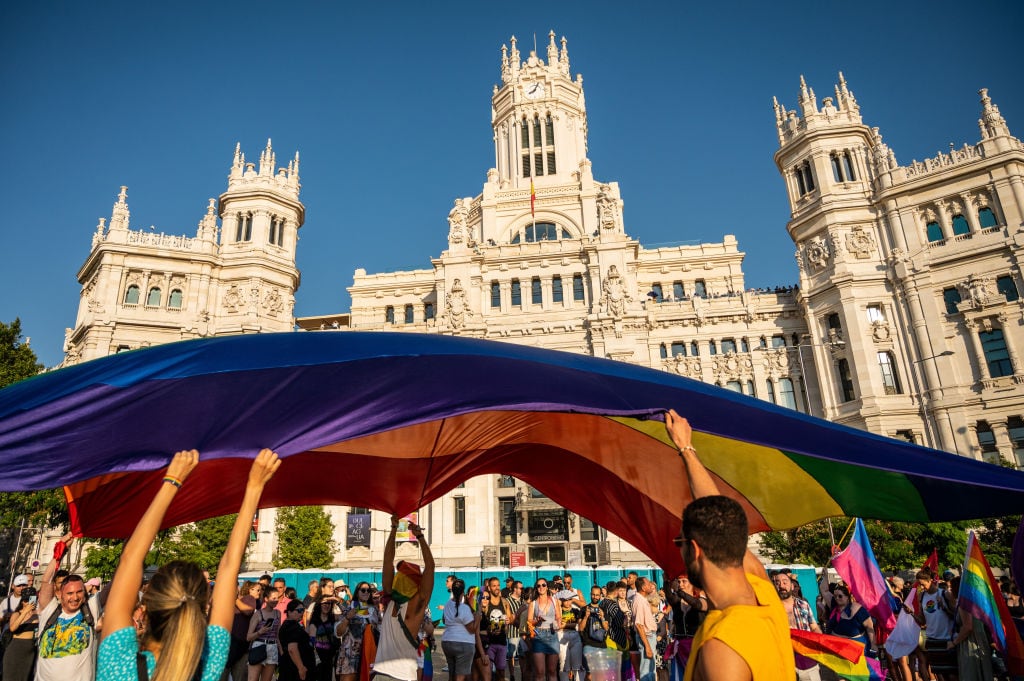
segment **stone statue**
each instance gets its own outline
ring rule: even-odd
[[[468,320],[472,313],[469,307],[467,296],[459,278],[456,278],[446,298],[446,308],[448,320],[452,328],[459,329],[464,328]]]
[[[615,265],[611,265],[602,287],[602,297],[600,303],[608,314],[616,319],[620,319],[626,314],[627,304],[631,298],[621,277]]]
[[[600,193],[597,199],[599,224],[604,229],[614,229],[617,224],[617,219],[616,202],[611,192],[611,187],[605,183],[600,186]]]

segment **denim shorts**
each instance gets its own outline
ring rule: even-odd
[[[536,654],[540,653],[548,655],[559,655],[559,640],[556,632],[549,630],[537,630],[532,645],[532,652]]]

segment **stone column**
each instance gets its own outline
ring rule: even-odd
[[[1009,321],[1009,317],[1005,312],[1000,314],[996,317],[1002,328],[1004,339],[1012,365],[1014,375],[1024,374],[1024,368],[1021,364],[1016,349],[1016,344],[1008,331],[1007,326]]]
[[[977,210],[968,192],[962,192],[960,196],[964,206],[965,216],[968,221],[971,233],[976,234],[982,230],[978,221]]]
[[[984,355],[984,353],[978,333],[978,325],[976,321],[972,320],[965,320],[965,326],[967,329],[969,338],[970,348],[978,360],[980,377],[982,381],[988,380],[991,378]]]

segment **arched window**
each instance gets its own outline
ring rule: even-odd
[[[777,404],[777,401],[773,381],[770,379],[766,379],[766,394],[767,400],[773,404]]]
[[[140,298],[140,289],[137,285],[131,284],[126,290],[124,298],[124,303],[130,305],[137,305]]]
[[[853,167],[852,158],[850,152],[847,151],[842,154],[842,163],[845,177],[847,182],[852,182],[856,179]]]
[[[727,389],[738,393],[742,393],[742,385],[739,381],[735,380],[731,380],[726,383],[724,387]]]
[[[555,275],[552,279],[552,301],[555,303],[563,303],[564,296],[561,276]]]
[[[927,223],[926,228],[927,240],[930,242],[938,242],[944,240],[944,236],[941,228],[938,222],[933,221]]]
[[[697,341],[692,341],[690,345],[690,354],[695,357],[699,355],[699,347]]]
[[[736,343],[735,339],[730,338],[726,339],[722,339],[721,344],[721,350],[722,354],[736,353]]]
[[[243,242],[250,241],[252,237],[252,215],[249,213],[239,213],[236,230],[236,242]]]
[[[183,295],[181,289],[173,289],[170,293],[168,303],[168,307],[171,309],[181,309],[183,300]]]
[[[979,209],[978,213],[979,227],[983,229],[998,226],[993,212],[990,208],[987,207]]]
[[[706,282],[702,279],[697,279],[694,283],[694,297],[707,298],[707,291]]]
[[[661,343],[659,347],[659,355],[661,359],[666,359],[668,356],[668,351],[665,343]]]
[[[671,343],[671,352],[672,356],[686,356],[686,343],[682,341],[676,341]]]
[[[755,390],[754,382],[748,378],[745,383],[744,387],[743,394],[753,397],[756,397]]]
[[[749,352],[749,344],[747,338],[743,337],[740,341],[740,352],[745,353]]]
[[[970,230],[969,225],[966,219],[963,215],[959,214],[953,217],[952,224],[953,235],[955,236],[969,233]]]
[[[855,399],[854,385],[848,360],[842,357],[837,364],[837,369],[839,376],[843,400],[845,402],[851,401]]]
[[[709,354],[713,356],[717,354],[717,346],[715,340],[710,340],[708,346],[709,344]]]
[[[793,383],[790,378],[779,378],[779,399],[778,404],[785,407],[796,410],[797,408]]]
[[[895,359],[893,353],[889,351],[876,353],[881,373],[885,394],[890,395],[903,394],[895,364]]]
[[[160,305],[161,297],[161,291],[159,287],[154,287],[149,290],[147,297],[146,305],[149,307],[157,307]]]
[[[552,116],[547,114],[545,124],[545,143],[547,147],[546,151],[547,171],[549,175],[557,173],[554,143],[554,130]]]
[[[836,153],[831,153],[830,158],[831,166],[835,182],[839,183],[843,182],[843,177],[839,157]]]
[[[1013,375],[1013,368],[1002,329],[995,328],[990,331],[980,331],[979,334],[986,363],[991,377],[995,378]]]
[[[414,306],[410,304],[406,304],[404,310],[404,324],[410,324],[414,323]]]
[[[394,324],[395,320],[395,312],[393,306],[387,306],[385,309],[385,322],[389,324]]]
[[[573,274],[573,300],[579,302],[585,302],[585,294],[583,278],[581,274]]]
[[[651,290],[648,295],[655,303],[663,302],[663,291],[661,283],[656,283],[652,285]]]

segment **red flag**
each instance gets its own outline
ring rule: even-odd
[[[531,176],[530,187],[530,198],[531,216],[535,217],[535,206],[536,194],[534,184]]]
[[[373,671],[372,669],[374,664],[377,651],[377,645],[369,625],[364,628],[359,675],[359,681],[370,681]]]
[[[921,570],[926,569],[931,571],[933,575],[938,575],[939,566],[938,561],[937,548],[933,548],[933,551],[923,565]]]

